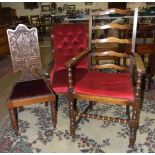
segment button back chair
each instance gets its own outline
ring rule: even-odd
[[[90,52],[84,52],[81,54],[74,57],[65,63],[68,68],[68,90],[69,106],[70,128],[70,132],[72,137],[74,138],[76,129],[78,123],[81,118],[92,118],[100,120],[116,122],[128,124],[130,130],[129,139],[129,147],[133,147],[135,143],[136,139],[136,132],[139,124],[140,108],[141,81],[142,75],[145,71],[143,63],[140,56],[136,53],[134,51],[136,31],[136,27],[138,12],[137,8],[134,17],[133,31],[132,50],[130,54],[124,53],[119,53],[115,51],[109,50],[99,53],[92,50],[93,45],[97,43],[101,44],[106,42],[122,44],[131,44],[131,41],[127,39],[112,37],[101,39],[92,39],[92,29],[128,29],[131,27],[125,24],[112,24],[112,23],[105,25],[97,25],[93,26],[92,21],[94,16],[98,17],[101,16],[113,14],[126,14],[127,10],[114,9],[110,9],[105,11],[95,11],[89,10],[89,43],[90,41],[89,48]],[[127,119],[122,117],[118,118],[85,113],[84,114],[85,110],[77,111],[74,104],[74,100],[76,100],[79,99],[90,101],[92,101],[88,103],[97,104],[108,104],[126,106]],[[126,58],[129,62],[129,65],[123,66],[123,64],[117,65],[110,62],[107,64],[103,64],[101,65],[92,63],[89,59],[90,69],[85,76],[73,86],[74,80],[72,77],[73,68],[76,63],[80,61],[81,58],[88,54],[90,59],[93,57],[100,56],[105,57],[109,56],[113,57],[117,57],[120,59]],[[104,72],[104,69],[110,69],[111,72]],[[134,80],[131,78],[135,78],[136,86],[133,85]],[[113,68],[115,70],[119,70],[119,72],[112,72]],[[135,75],[132,74],[134,70]],[[129,114],[131,110],[132,114]],[[102,70],[102,72],[98,71]],[[130,110],[128,109],[133,108]]]
[[[55,96],[53,92],[48,86],[44,80],[44,79],[39,76],[39,74],[38,70],[41,69],[41,65],[39,48],[38,41],[37,29],[33,27],[33,28],[29,29],[24,25],[23,24],[19,24],[16,28],[15,30],[9,29],[8,28],[7,33],[9,44],[13,67],[14,72],[22,71],[21,72],[21,80],[14,85],[9,97],[8,96],[7,105],[9,111],[12,124],[16,134],[18,134],[19,127],[18,126],[17,108],[20,107],[33,104],[40,103],[50,102],[51,106],[52,118],[54,126],[55,128],[56,126],[56,109]]]
[[[66,94],[68,89],[68,71],[65,65],[65,62],[69,60],[78,54],[80,54],[84,51],[88,51],[88,25],[82,24],[55,24],[52,31],[53,37],[51,41],[52,41],[54,52],[54,65],[51,71],[50,72],[50,80],[52,88],[56,93],[57,94]],[[85,57],[81,62],[77,63],[74,67],[73,77],[76,83],[78,81],[87,73],[88,69],[88,57]]]

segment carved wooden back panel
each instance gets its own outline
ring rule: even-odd
[[[35,73],[35,69],[41,69],[41,64],[39,47],[38,40],[37,29],[35,28],[28,29],[25,25],[21,24],[19,24],[16,28],[15,30],[9,29],[7,30],[7,34],[8,38],[10,51],[12,60],[13,68],[14,72],[22,71],[21,80],[30,80],[38,78],[38,76],[36,72]]]

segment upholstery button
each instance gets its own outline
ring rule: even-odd
[[[68,41],[68,39],[66,38],[64,38],[63,42],[65,45]]]
[[[80,31],[79,30],[77,34],[80,35],[83,33]]]
[[[67,35],[70,37],[74,36],[73,35],[70,31]]]
[[[64,34],[61,32],[59,32],[58,35],[61,36]]]

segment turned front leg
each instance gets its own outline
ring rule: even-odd
[[[18,118],[17,114],[18,116],[17,112],[17,108],[12,108],[14,109],[9,109],[10,118],[11,120],[12,126],[14,130],[16,135],[18,135],[19,128],[18,125]]]
[[[56,102],[51,101],[50,105],[51,103],[51,110],[52,120],[54,128],[56,128],[57,120],[57,115]]]

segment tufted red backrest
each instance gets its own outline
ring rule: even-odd
[[[79,53],[83,51],[88,49],[88,25],[84,24],[58,24],[53,26],[53,36],[54,36],[53,40],[53,44],[55,61],[55,66],[58,70],[66,68],[64,64],[67,61],[71,58],[75,56]],[[79,63],[78,63],[76,67],[81,67],[88,68],[88,59],[86,58]]]

